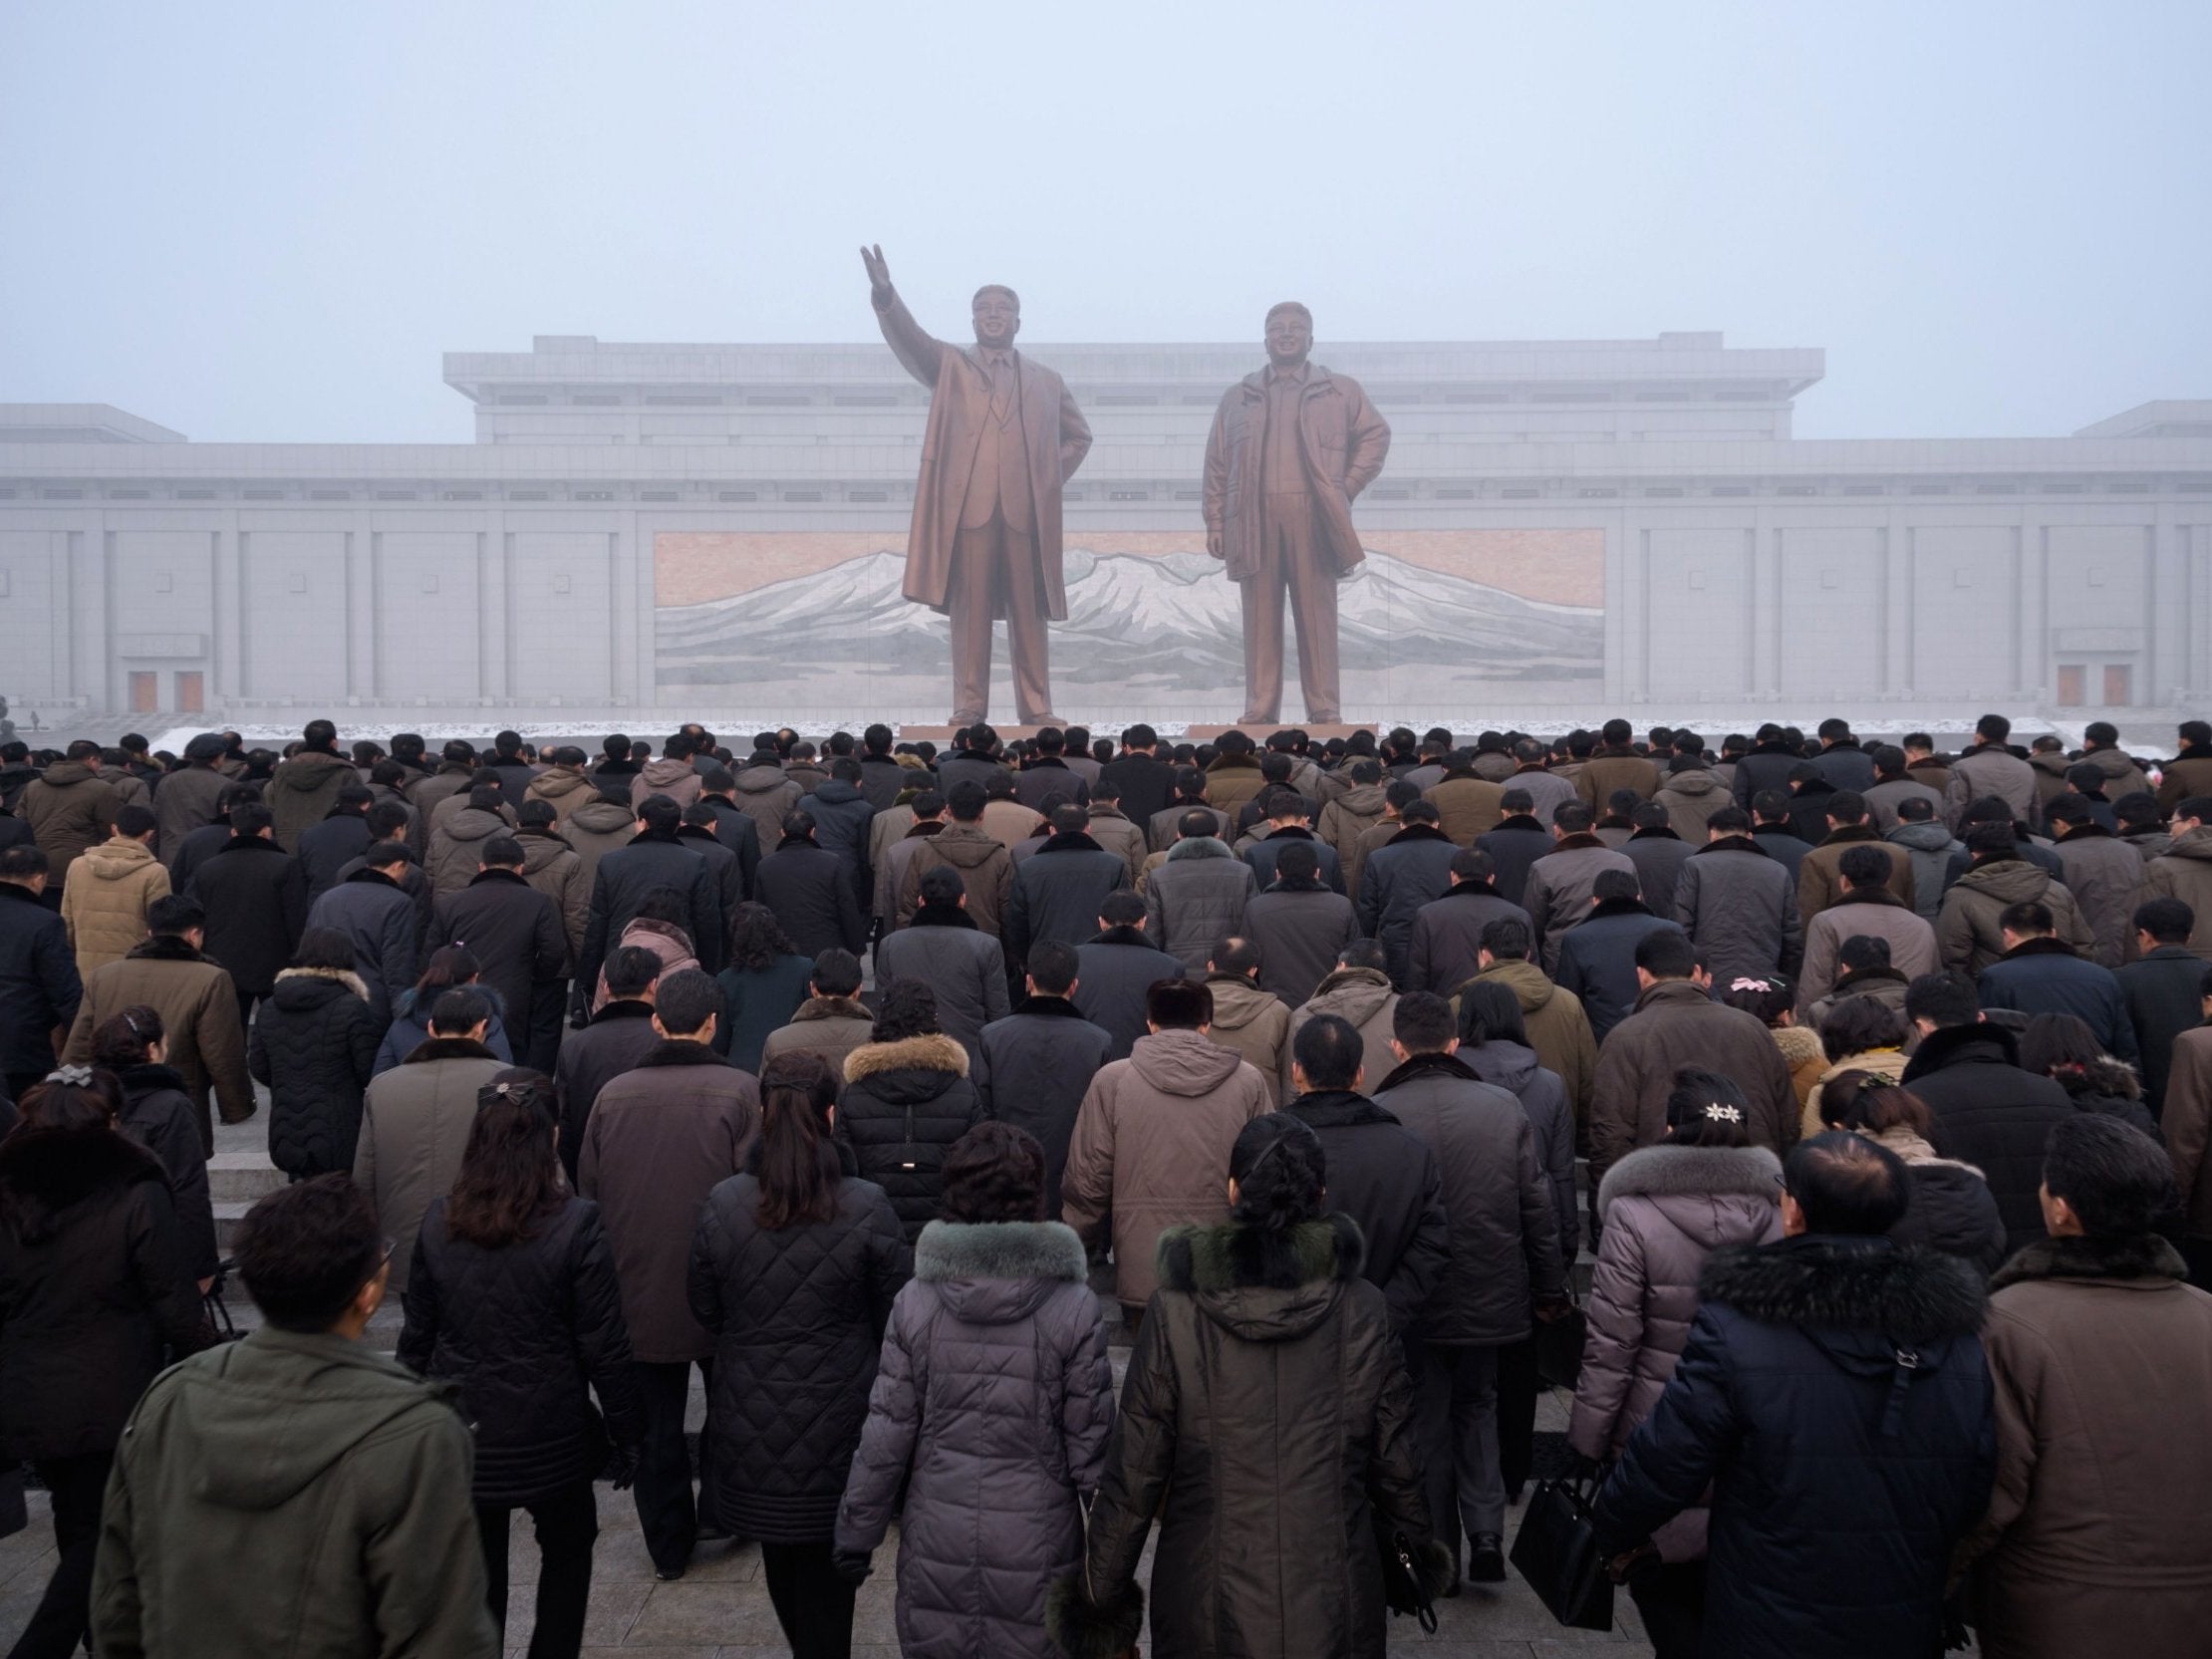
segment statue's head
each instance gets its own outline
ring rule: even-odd
[[[974,336],[979,345],[996,348],[1010,347],[1019,328],[1019,302],[1014,290],[1003,285],[989,284],[976,290],[971,303]]]
[[[1295,367],[1305,362],[1312,344],[1312,321],[1310,311],[1298,301],[1280,302],[1270,309],[1264,320],[1264,342],[1271,363],[1278,367]]]

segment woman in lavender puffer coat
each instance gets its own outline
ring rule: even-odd
[[[1770,1243],[1781,1237],[1781,1165],[1773,1152],[1749,1145],[1749,1105],[1739,1086],[1721,1074],[1686,1067],[1678,1071],[1667,1104],[1668,1140],[1625,1156],[1605,1176],[1596,1199],[1602,1223],[1601,1244],[1586,1311],[1588,1335],[1567,1437],[1571,1451],[1596,1464],[1613,1459],[1656,1405],[1674,1372],[1698,1309],[1698,1281],[1708,1255],[1720,1247]],[[1707,1510],[1687,1510],[1656,1533],[1657,1562],[1643,1561],[1628,1582],[1658,1659],[1693,1659],[1699,1650],[1704,1594]]]
[[[1079,1239],[1061,1223],[1040,1221],[1045,1174],[1041,1147],[1023,1130],[990,1120],[968,1131],[946,1155],[943,1220],[925,1226],[915,1245],[915,1276],[894,1303],[867,1419],[837,1521],[835,1562],[841,1575],[857,1582],[886,1532],[902,1482],[913,1471],[902,1518],[896,1611],[900,1652],[910,1659],[1056,1655],[1043,1623],[1048,1589],[1083,1561],[1083,1510],[1097,1487],[1116,1410],[1103,1323]]]

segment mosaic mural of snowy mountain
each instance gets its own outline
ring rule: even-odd
[[[943,676],[949,665],[945,619],[902,598],[903,556],[882,551],[735,597],[656,612],[661,683],[671,687],[758,687],[768,682],[801,685],[820,676]],[[1436,691],[1602,678],[1603,618],[1601,611],[1541,603],[1370,551],[1359,573],[1339,588],[1341,654],[1346,677],[1419,680]],[[1050,631],[1051,670],[1055,686],[1146,693],[1204,693],[1242,686],[1242,636],[1238,593],[1204,554],[1102,555],[1071,549],[1064,556],[1070,618]]]

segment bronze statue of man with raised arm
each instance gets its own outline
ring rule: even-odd
[[[893,287],[880,246],[861,250],[881,330],[903,367],[933,391],[908,548],[904,595],[951,617],[955,725],[976,723],[987,714],[994,618],[1005,617],[1018,718],[1025,725],[1061,723],[1050,709],[1046,622],[1068,616],[1062,565],[1061,489],[1090,448],[1091,432],[1059,376],[1014,350],[1020,304],[1010,287],[986,285],[972,297],[973,347],[959,347],[934,339],[917,324]]]
[[[1263,322],[1268,365],[1229,390],[1219,407],[1206,451],[1203,502],[1208,550],[1240,585],[1247,691],[1241,724],[1266,726],[1278,720],[1283,677],[1283,612],[1286,591],[1294,621],[1301,687],[1309,724],[1331,723],[1341,719],[1336,587],[1363,559],[1348,504],[1382,471],[1391,431],[1356,382],[1308,361],[1313,328],[1308,308],[1294,301],[1273,306]]]

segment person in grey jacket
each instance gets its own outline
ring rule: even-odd
[[[1243,933],[1246,909],[1257,888],[1252,869],[1216,836],[1211,813],[1187,813],[1165,862],[1153,871],[1145,883],[1146,931],[1157,947],[1181,959],[1187,970],[1200,974],[1222,939]]]
[[[1013,1659],[1057,1659],[1044,1625],[1046,1596],[1082,1559],[1085,1510],[1098,1485],[1114,1417],[1114,1390],[1100,1305],[1088,1286],[1085,1247],[1070,1227],[1040,1219],[1045,1160],[1034,1138],[1010,1125],[986,1121],[968,1132],[946,1156],[944,1218],[925,1227],[915,1246],[915,1275],[894,1300],[866,1419],[837,1518],[833,1565],[849,1584],[863,1581],[903,1495],[895,1625],[906,1659],[966,1659],[981,1653]]]
[[[1635,875],[1635,865],[1624,855],[1608,847],[1593,833],[1594,815],[1589,807],[1577,801],[1558,808],[1553,819],[1554,848],[1530,866],[1521,903],[1533,924],[1542,966],[1547,973],[1556,971],[1562,937],[1587,916],[1597,875],[1611,869]]]
[[[1025,976],[1026,996],[1011,1014],[983,1026],[973,1054],[970,1074],[983,1115],[1032,1134],[1043,1150],[1046,1214],[1057,1215],[1061,1204],[1061,1181],[1078,1110],[1096,1072],[1113,1057],[1114,1037],[1103,1027],[1085,1019],[1071,1000],[1080,979],[1077,952],[1058,942],[1042,942],[1031,951]]]
[[[1343,949],[1361,936],[1352,901],[1320,880],[1317,851],[1311,846],[1293,843],[1283,849],[1275,864],[1274,882],[1247,903],[1243,932],[1260,951],[1259,987],[1293,1008],[1303,1003],[1335,967]]]
[[[414,864],[414,856],[403,843],[389,841],[375,844],[363,855],[361,867],[315,901],[308,911],[304,931],[328,928],[343,934],[355,948],[355,969],[367,989],[370,1006],[382,1019],[391,1019],[395,993],[415,984],[419,948],[418,913],[415,901],[401,887],[401,880]]]
[[[1425,904],[1416,912],[1410,945],[1409,988],[1448,993],[1480,972],[1481,936],[1490,923],[1507,918],[1528,924],[1527,912],[1502,895],[1495,881],[1497,866],[1491,855],[1475,847],[1456,850],[1449,866],[1454,883],[1444,896]]]
[[[1400,808],[1401,828],[1367,855],[1361,866],[1356,904],[1362,933],[1382,943],[1392,983],[1401,987],[1410,982],[1412,936],[1416,917],[1423,906],[1445,895],[1452,884],[1452,866],[1457,847],[1442,830],[1435,803],[1419,798]]]
[[[1088,814],[1084,807],[1065,804],[1053,813],[1051,837],[1015,871],[1001,934],[1009,960],[1024,961],[1031,944],[1046,938],[1076,946],[1091,937],[1091,926],[1106,895],[1131,885],[1127,865],[1122,855],[1107,852],[1087,834]]]
[[[1705,958],[1714,977],[1726,979],[1740,975],[1795,974],[1802,959],[1803,933],[1794,874],[1752,837],[1749,818],[1741,809],[1729,807],[1709,820],[1709,843],[1685,862],[1675,897],[1675,918]]]
[[[927,984],[936,992],[941,1029],[968,1050],[972,1065],[978,1053],[983,1027],[1009,1014],[1007,968],[1000,942],[981,932],[968,913],[968,894],[959,869],[938,865],[921,877],[922,902],[910,926],[886,937],[877,948],[874,968],[879,991],[906,980]]]
[[[1897,825],[1886,833],[1883,839],[1906,850],[1912,862],[1916,913],[1932,925],[1939,915],[1950,868],[1955,855],[1965,852],[1964,844],[1956,838],[1931,801],[1905,796],[1896,803]]]
[[[1448,1264],[1406,1345],[1416,1390],[1416,1437],[1423,1450],[1430,1512],[1438,1538],[1456,1553],[1461,1521],[1472,1541],[1471,1577],[1496,1582],[1505,1577],[1502,1543],[1507,1486],[1500,1458],[1498,1370],[1501,1347],[1529,1337],[1532,1315],[1555,1317],[1565,1309],[1566,1279],[1550,1183],[1538,1160],[1533,1125],[1513,1094],[1483,1080],[1455,1055],[1459,1045],[1451,1005],[1438,995],[1412,991],[1396,1005],[1392,1048],[1400,1063],[1382,1080],[1373,1101],[1427,1146],[1438,1164],[1449,1239]]]

